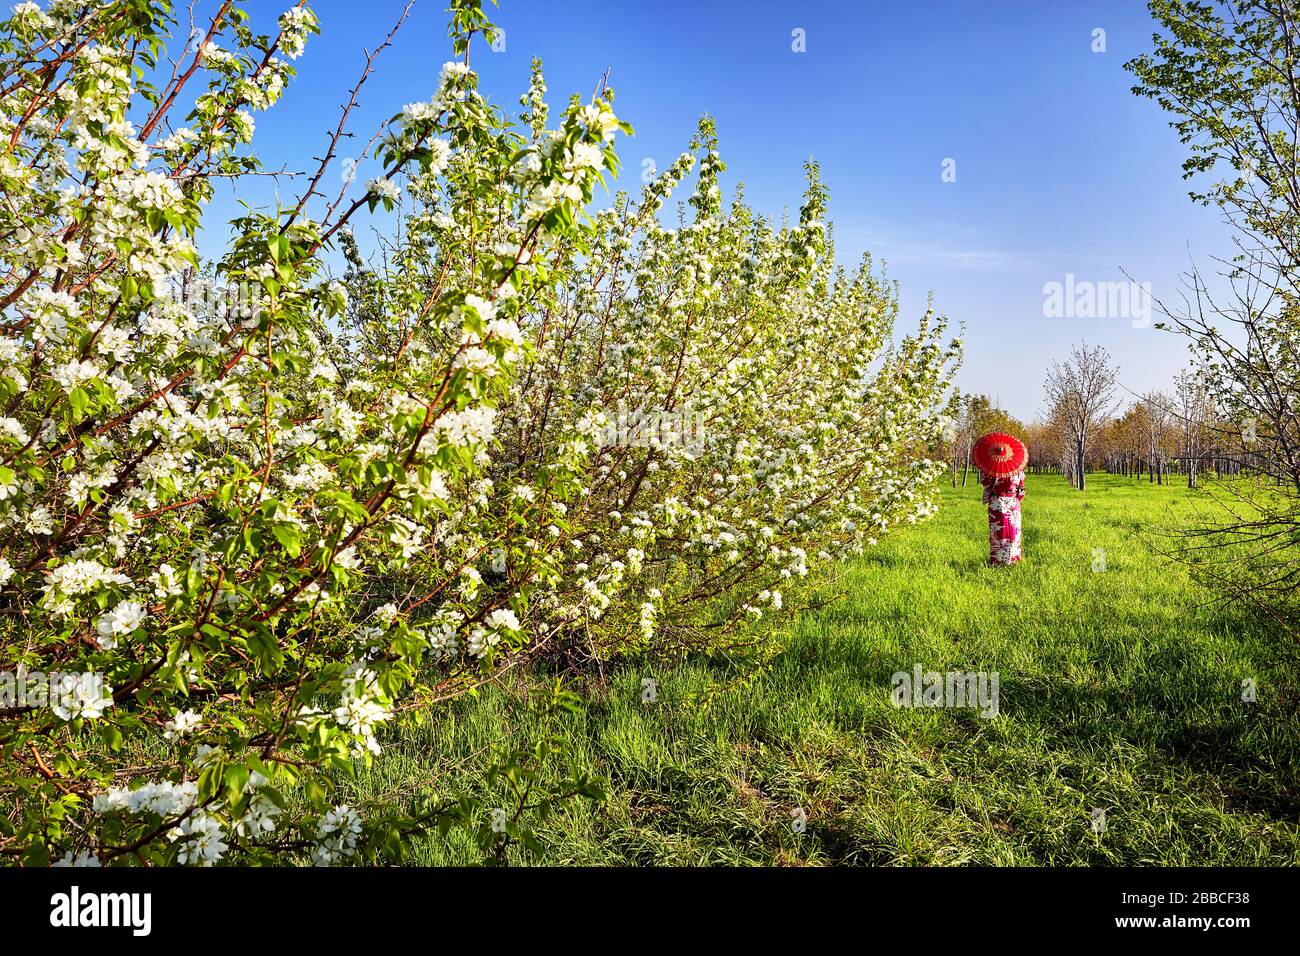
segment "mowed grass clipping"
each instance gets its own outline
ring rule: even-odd
[[[607,779],[609,801],[573,805],[540,824],[548,864],[1178,865],[1293,864],[1300,860],[1300,731],[1295,647],[1258,618],[1219,601],[1193,583],[1183,568],[1153,551],[1207,503],[1203,492],[1097,475],[1082,494],[1056,476],[1030,476],[1024,505],[1025,563],[1013,569],[987,568],[987,523],[977,484],[944,490],[938,518],[897,531],[876,549],[814,588],[824,605],[785,624],[765,665],[706,658],[667,666],[634,661],[607,673],[583,717],[566,722],[564,734],[581,764]],[[339,799],[363,800],[380,792],[446,795],[482,791],[482,776],[495,747],[531,734],[524,678],[438,711],[428,723],[394,725],[375,766],[344,786]],[[890,701],[891,675],[919,664],[927,671],[998,671],[1000,715],[983,719],[975,709],[896,708]],[[416,863],[477,863],[470,840],[454,834],[419,842]],[[641,701],[645,677],[657,682],[657,700]],[[1245,680],[1255,681],[1256,701],[1242,700]],[[803,833],[791,824],[797,808],[808,818]],[[1105,831],[1093,830],[1096,810],[1105,811]]]

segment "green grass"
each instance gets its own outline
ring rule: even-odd
[[[1098,475],[1082,495],[1054,476],[1030,477],[1025,502],[1025,563],[1014,569],[987,568],[986,520],[977,485],[945,490],[938,518],[905,530],[815,589],[829,603],[788,625],[764,668],[707,658],[667,667],[634,662],[613,671],[565,733],[581,763],[607,779],[607,803],[573,805],[540,825],[550,864],[1073,864],[1256,865],[1300,862],[1300,725],[1294,648],[1255,617],[1217,601],[1151,548],[1153,536],[1189,520],[1200,494]],[[379,792],[453,795],[478,788],[494,745],[529,733],[524,689],[516,684],[458,702],[423,725],[393,728],[384,755],[341,796],[360,800]],[[895,708],[890,701],[891,675],[920,663],[927,670],[998,671],[1001,716],[984,720],[973,710]],[[472,863],[479,859],[467,836],[420,841],[415,854],[419,863]],[[643,677],[658,681],[658,701],[641,703]],[[794,833],[790,813],[796,807],[807,813],[807,832]],[[1106,809],[1106,832],[1093,833],[1090,812]],[[1242,702],[1242,681],[1256,680],[1258,701]],[[1105,571],[1093,571],[1096,547],[1105,550]]]

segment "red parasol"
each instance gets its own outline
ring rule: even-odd
[[[1028,452],[1022,441],[1008,434],[995,432],[987,434],[978,439],[974,446],[972,454],[976,465],[985,474],[995,477],[1005,477],[1016,473],[1025,468],[1028,460]]]

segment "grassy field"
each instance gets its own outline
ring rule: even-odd
[[[1218,603],[1152,550],[1163,530],[1187,521],[1199,494],[1099,475],[1081,495],[1055,476],[1030,477],[1025,504],[1025,564],[1013,569],[988,569],[985,518],[977,486],[947,489],[937,519],[900,532],[818,589],[828,604],[795,620],[781,633],[763,670],[723,660],[694,660],[668,668],[633,663],[613,673],[564,732],[583,765],[606,779],[608,802],[574,805],[539,826],[549,864],[1242,864],[1300,863],[1300,726],[1295,649],[1255,618]],[[423,727],[392,727],[383,757],[339,796],[359,800],[379,791],[452,795],[479,788],[494,746],[529,733],[524,687],[512,685],[458,702]],[[890,701],[891,675],[920,665],[927,671],[997,671],[1001,714],[985,719],[972,709],[896,708]],[[473,863],[480,857],[467,836],[421,842],[415,858],[420,863]],[[640,700],[645,676],[658,682],[655,703]],[[1244,679],[1256,681],[1257,701],[1242,701]],[[796,807],[808,817],[804,833],[791,826]],[[1094,832],[1093,810],[1105,810],[1105,832]]]

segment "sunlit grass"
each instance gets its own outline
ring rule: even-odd
[[[792,623],[764,670],[720,660],[695,660],[668,668],[635,663],[616,669],[566,733],[581,762],[607,778],[611,798],[604,804],[574,806],[541,825],[550,863],[723,864],[1274,864],[1300,862],[1300,729],[1294,647],[1244,611],[1216,602],[1179,567],[1155,554],[1163,530],[1187,521],[1199,497],[1185,489],[1096,475],[1082,495],[1055,477],[1030,477],[1025,505],[1025,563],[1014,569],[987,568],[986,521],[977,486],[945,490],[939,518],[900,532],[816,590],[831,602]],[[396,727],[376,768],[361,775],[353,798],[388,790],[452,795],[477,788],[495,745],[528,732],[522,687],[496,689],[452,706],[421,727]],[[927,670],[998,671],[1001,716],[983,720],[974,710],[896,709],[890,702],[891,675],[920,664]],[[475,848],[456,836],[420,843],[419,863],[475,862]],[[645,676],[658,682],[657,702],[640,700]],[[1092,810],[1106,810],[1106,832],[1093,833]],[[805,833],[790,826],[795,807],[808,814]],[[1256,681],[1258,701],[1241,700],[1245,679]]]

